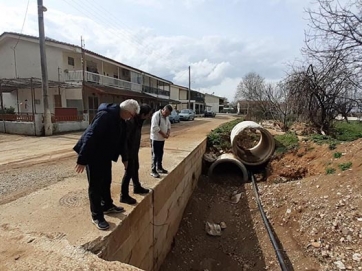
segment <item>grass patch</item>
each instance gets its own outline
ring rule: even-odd
[[[334,132],[333,130],[335,137],[338,141],[353,141],[362,138],[362,123],[358,121],[351,121],[348,123],[344,121],[339,121],[334,123]]]
[[[341,142],[337,140],[330,136],[318,134],[313,134],[309,137],[311,141],[319,145],[327,144],[329,145],[329,149],[332,150],[336,149],[337,144],[338,144]]]
[[[299,145],[299,141],[298,136],[292,133],[286,133],[282,135],[275,135],[274,137],[276,145],[276,153],[284,153],[290,150],[297,148]]]
[[[231,121],[223,124],[209,133],[207,137],[207,145],[208,147],[218,151],[222,150],[225,151],[229,151],[231,148],[230,136],[231,132],[234,127],[234,126],[243,121],[242,117],[236,119]]]
[[[335,168],[327,168],[326,170],[326,174],[329,175],[333,174],[337,171],[336,170]]]
[[[342,157],[342,153],[340,152],[335,152],[333,156],[335,157],[333,158],[341,158]]]
[[[352,165],[352,162],[346,162],[348,163],[343,163],[338,165],[339,168],[343,171],[350,169]]]

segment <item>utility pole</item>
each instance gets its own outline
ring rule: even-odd
[[[58,93],[60,100],[60,107],[62,107],[61,93],[60,86],[60,67],[58,67]]]
[[[4,109],[3,102],[2,87],[2,82],[0,79],[0,109],[2,110],[3,114],[6,114]]]
[[[81,50],[82,58],[81,56],[82,62],[82,93],[83,109],[83,113],[89,113],[86,108],[85,93],[85,81],[86,83],[85,76],[85,67],[86,63],[85,56],[85,52],[84,48],[85,46],[84,41],[81,35]]]
[[[188,67],[189,73],[189,80],[188,95],[188,109],[191,109],[191,96],[190,98],[191,94],[190,96],[191,92],[191,79],[190,66]]]
[[[49,136],[52,135],[53,129],[51,119],[51,115],[49,107],[48,94],[48,77],[47,66],[46,53],[45,44],[44,21],[44,17],[43,12],[47,10],[43,5],[43,0],[37,0],[38,8],[38,16],[39,36],[40,54],[41,62],[42,84],[43,99],[44,111],[44,128],[45,136]]]

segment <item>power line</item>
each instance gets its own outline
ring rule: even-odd
[[[105,12],[110,15],[105,20],[102,16],[98,14],[98,9],[94,8],[90,9],[86,9],[84,6],[93,7],[88,4],[83,6],[76,2],[71,3],[66,0],[62,0],[71,6],[92,21],[98,24],[94,19],[98,19],[100,23],[109,27],[109,28],[103,30],[113,35],[118,34],[116,35],[121,35],[124,39],[124,41],[131,45],[135,45],[137,49],[141,52],[151,54],[151,53],[159,57],[159,59],[163,59],[167,57],[166,55],[161,55],[154,51],[148,51],[148,47],[144,47],[140,40],[133,36],[132,40],[132,32],[125,30],[123,26],[119,25],[118,21],[110,19],[113,17],[108,11]],[[174,68],[169,65],[171,64],[166,63],[166,68]],[[121,29],[115,29],[113,25],[118,25]],[[181,74],[182,75],[188,71],[184,70]],[[125,34],[128,33],[131,39]],[[181,67],[184,63],[178,62],[182,64]],[[106,10],[102,8],[98,8],[104,10]]]
[[[20,37],[23,32],[26,20],[27,15],[28,13],[28,9],[30,0],[28,0],[27,3],[26,10],[23,21],[20,33],[18,37],[18,39],[13,49],[14,51],[17,46],[20,39]]]

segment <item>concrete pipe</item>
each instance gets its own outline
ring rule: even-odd
[[[214,170],[218,165],[226,163],[232,163],[238,167],[241,171],[242,175],[242,181],[245,182],[248,180],[248,172],[246,168],[238,158],[234,154],[230,153],[225,153],[227,154],[223,154],[217,158],[217,160],[213,163],[209,169],[208,175],[210,178],[214,174]]]
[[[275,142],[273,137],[270,132],[265,129],[260,125],[254,122],[250,121],[243,121],[238,124],[232,129],[230,137],[231,141],[232,150],[234,154],[238,157],[243,164],[250,166],[256,166],[261,165],[267,162],[270,158],[274,152],[275,148]],[[254,146],[250,148],[246,148],[241,145],[243,138],[243,131],[248,131],[252,133],[257,133],[257,130],[260,134],[260,138],[258,143]]]

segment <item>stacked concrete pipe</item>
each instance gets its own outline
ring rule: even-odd
[[[273,137],[270,132],[257,123],[250,121],[244,121],[239,123],[232,129],[230,137],[231,144],[233,153],[224,154],[218,157],[216,161],[212,164],[207,175],[212,176],[214,170],[219,164],[224,163],[233,163],[239,167],[243,176],[242,177],[243,181],[248,181],[248,175],[246,166],[259,166],[267,163],[271,157],[274,152],[275,148],[275,142]],[[237,144],[237,136],[241,133],[247,129],[251,129],[255,131],[259,131],[261,136],[259,142],[255,146],[250,149],[245,149]]]

